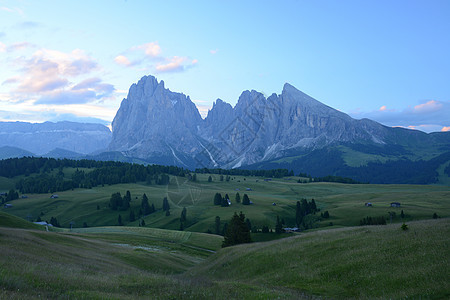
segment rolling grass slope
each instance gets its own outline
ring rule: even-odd
[[[258,289],[237,283],[231,284],[212,281],[205,277],[187,277],[183,274],[189,269],[205,260],[206,256],[213,253],[204,247],[217,249],[219,237],[212,235],[139,228],[101,228],[69,233],[60,233],[0,227],[0,299],[169,299],[230,299],[245,298],[250,299],[283,297],[284,298],[298,298],[296,292],[284,291],[279,292],[264,288]]]
[[[236,282],[245,282],[250,285],[263,286],[275,289],[280,288],[288,288],[311,295],[322,296],[338,299],[356,298],[361,299],[448,299],[450,295],[450,219],[442,219],[408,223],[409,230],[403,231],[398,224],[383,226],[368,226],[356,228],[345,228],[313,232],[271,242],[240,245],[222,250],[197,267],[190,271],[191,276],[207,276],[217,281]]]
[[[27,199],[19,199],[12,202],[14,207],[7,210],[0,208],[2,210],[25,219],[29,215],[35,220],[39,215],[43,221],[55,216],[63,227],[70,227],[70,222],[75,222],[74,227],[82,227],[85,222],[90,226],[117,226],[119,213],[127,226],[138,226],[139,220],[129,223],[129,211],[113,211],[108,206],[111,193],[120,192],[123,196],[128,189],[132,195],[131,207],[137,216],[141,202],[141,198],[144,193],[148,196],[150,204],[154,204],[158,211],[143,218],[148,227],[178,230],[180,226],[179,219],[184,206],[187,210],[187,219],[185,230],[199,232],[214,231],[215,216],[220,216],[222,225],[230,219],[234,212],[242,211],[258,229],[265,225],[274,228],[277,215],[284,218],[288,227],[295,226],[295,205],[300,198],[314,199],[322,211],[328,210],[331,217],[318,223],[318,227],[327,227],[331,221],[336,226],[357,226],[362,218],[382,216],[389,217],[389,212],[395,212],[394,222],[403,222],[400,216],[402,209],[406,216],[404,220],[408,221],[426,219],[430,219],[435,212],[442,217],[450,216],[450,186],[396,185],[359,185],[328,183],[317,183],[299,184],[296,177],[274,180],[267,182],[262,178],[235,176],[228,182],[219,180],[219,176],[212,174],[213,182],[207,182],[208,174],[198,174],[199,182],[192,182],[182,177],[171,177],[169,185],[123,184],[62,192],[58,192],[59,199],[51,199],[49,194],[29,194]],[[229,195],[233,204],[229,207],[213,206],[213,199],[216,192]],[[240,192],[241,199],[246,192],[254,204],[249,206],[245,206],[234,201],[236,192]],[[168,198],[171,209],[170,217],[161,210],[163,197]],[[401,202],[401,208],[390,208],[390,202]],[[365,202],[371,202],[374,207],[364,207]],[[65,170],[66,174],[72,170]]]
[[[20,228],[25,229],[43,229],[43,227],[32,223],[25,220],[19,217],[9,214],[2,212],[0,212],[0,227]]]
[[[75,299],[273,299],[401,299],[406,298],[445,299],[450,296],[449,278],[450,274],[450,219],[407,222],[409,230],[403,231],[398,224],[326,230],[297,234],[289,238],[268,242],[242,245],[221,249],[217,248],[218,237],[204,234],[142,228],[92,228],[62,233],[0,227],[0,299],[70,298]],[[202,247],[215,244],[215,254]]]

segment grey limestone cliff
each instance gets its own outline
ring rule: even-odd
[[[242,93],[235,107],[218,99],[203,121],[196,107],[188,96],[165,89],[163,81],[158,82],[154,76],[144,76],[138,83],[131,86],[127,97],[122,102],[112,124],[113,136],[109,149],[122,152],[129,156],[151,160],[156,157],[163,157],[178,164],[194,167],[222,167],[231,168],[281,157],[290,151],[321,148],[333,144],[349,142],[358,142],[383,144],[389,135],[389,128],[369,120],[356,120],[345,114],[323,104],[298,90],[290,84],[285,84],[281,95],[273,94],[266,98],[263,94],[253,90]]]

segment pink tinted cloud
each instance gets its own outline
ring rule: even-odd
[[[21,50],[34,47],[34,45],[30,43],[26,42],[21,42],[19,43],[15,43],[7,47],[6,49],[8,52],[12,52]]]
[[[384,105],[378,109],[370,112],[356,111],[349,114],[358,119],[367,118],[381,123],[388,126],[399,127],[421,130],[427,132],[435,132],[440,131],[444,127],[448,127],[448,122],[450,114],[450,102],[437,100],[429,100],[422,103],[409,106],[399,110],[391,109]]]
[[[117,64],[125,66],[130,66],[132,63],[131,62],[126,56],[122,55],[119,55],[115,57],[114,60]]]
[[[446,126],[442,128],[441,131],[444,132],[450,132],[450,126]]]
[[[146,55],[152,57],[156,57],[160,55],[162,51],[161,52],[161,48],[158,43],[159,42],[152,42],[141,45],[132,48],[133,51],[134,50],[138,49],[143,50]]]
[[[117,55],[114,59],[115,63],[127,67],[131,67],[145,63],[149,63],[151,68],[154,69],[156,73],[177,72],[182,72],[192,67],[198,63],[198,59],[189,60],[189,58],[184,56],[178,56],[166,57],[162,55],[162,50],[158,42],[151,42],[140,45],[131,47],[122,54]]]
[[[167,60],[167,62],[165,63],[157,64],[155,68],[157,72],[161,73],[170,72],[181,72],[186,70],[187,69],[192,67],[198,63],[198,60],[195,59],[189,62],[187,57],[183,57],[175,56]]]
[[[113,85],[102,82],[101,78],[93,77],[78,82],[74,84],[80,76],[88,75],[98,69],[97,62],[85,54],[82,50],[76,49],[70,52],[63,52],[46,49],[41,49],[33,53],[32,57],[18,59],[14,62],[22,67],[19,75],[6,80],[1,84],[9,84],[13,85],[13,90],[21,101],[30,100],[38,104],[58,105],[73,104],[83,104],[91,102],[99,102],[103,101],[111,96],[115,89]]]
[[[23,66],[18,86],[16,91],[20,93],[36,93],[47,92],[60,89],[66,87],[69,83],[68,77],[74,77],[90,73],[97,68],[97,63],[92,59],[86,55],[80,50],[73,50],[72,52],[66,53],[53,50],[43,49],[35,52],[32,57],[21,62]]]
[[[19,8],[11,8],[3,6],[4,7],[0,7],[0,10],[5,11],[11,13],[18,13],[20,15],[24,15],[24,12]]]
[[[414,106],[414,112],[422,113],[423,112],[431,112],[436,111],[442,108],[443,104],[439,102],[434,100],[433,100],[428,101],[428,102]]]

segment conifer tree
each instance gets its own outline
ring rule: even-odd
[[[141,209],[143,214],[146,215],[150,214],[151,213],[151,209],[148,202],[148,198],[144,192],[141,202]]]
[[[222,245],[222,247],[225,247],[243,243],[251,243],[250,231],[245,220],[245,216],[241,211],[239,215],[235,212],[227,228]]]
[[[244,194],[242,202],[243,205],[249,205],[250,203],[250,202],[249,198],[247,194]]]
[[[240,195],[237,191],[235,198],[236,203],[240,203],[241,201]]]
[[[215,233],[218,235],[220,235],[220,218],[221,217],[217,216],[215,218]]]
[[[278,234],[283,232],[282,223],[279,217],[280,216],[277,216],[275,230],[276,233]]]
[[[135,221],[135,215],[133,210],[131,208],[129,216],[129,221],[131,222]]]
[[[164,197],[163,202],[163,211],[167,211],[170,210],[170,207],[167,197]]]
[[[216,193],[214,197],[214,205],[221,205],[222,203],[222,197],[220,193]]]

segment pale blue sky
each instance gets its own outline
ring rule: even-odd
[[[450,129],[450,1],[362,1],[183,1],[11,1],[0,0],[0,121],[53,121],[65,119],[84,121],[102,120],[107,124],[111,122],[130,85],[149,73],[163,80],[169,89],[189,95],[203,113],[219,98],[234,105],[242,91],[254,89],[268,95],[281,92],[284,83],[288,82],[318,100],[357,118],[368,117],[390,126],[408,126],[429,132]]]

